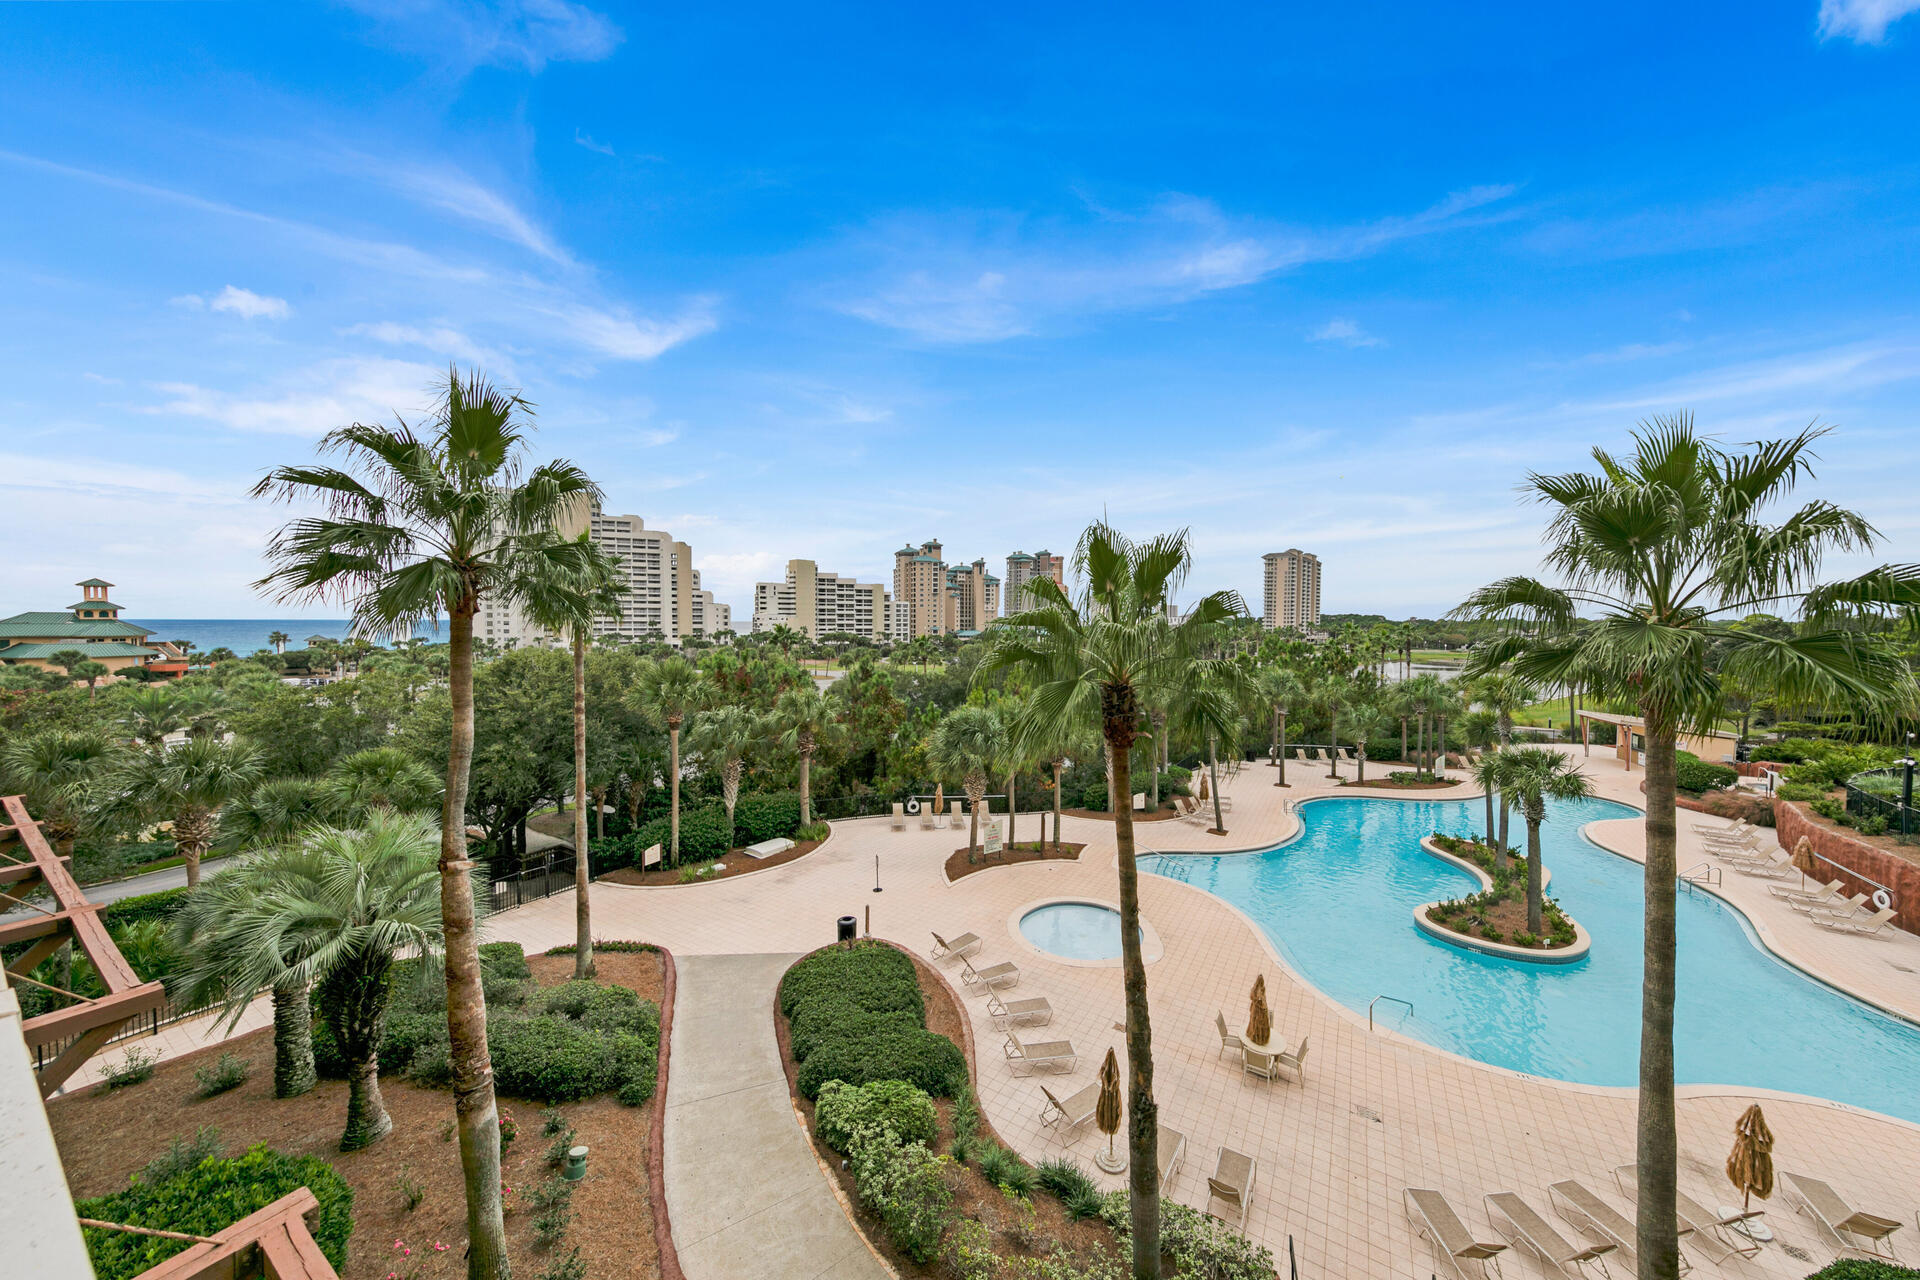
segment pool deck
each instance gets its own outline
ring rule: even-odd
[[[1567,1084],[1485,1066],[1380,1029],[1301,982],[1243,916],[1209,893],[1161,877],[1141,877],[1142,907],[1164,950],[1148,968],[1162,1121],[1188,1137],[1188,1153],[1170,1195],[1200,1207],[1217,1146],[1232,1145],[1260,1161],[1247,1230],[1283,1256],[1292,1236],[1305,1274],[1320,1277],[1425,1277],[1444,1268],[1405,1221],[1400,1192],[1409,1185],[1441,1188],[1482,1238],[1492,1238],[1482,1195],[1516,1189],[1548,1214],[1547,1184],[1573,1176],[1626,1212],[1610,1171],[1634,1156],[1633,1091]],[[683,955],[806,950],[832,941],[835,917],[871,913],[872,931],[927,953],[932,932],[980,934],[983,963],[1015,958],[1023,971],[1017,994],[1048,996],[1056,1013],[1046,1038],[1071,1038],[1081,1055],[1075,1072],[1055,1078],[1069,1092],[1091,1081],[1108,1046],[1123,1048],[1121,977],[1115,968],[1064,964],[1036,953],[1008,929],[1024,905],[1058,897],[1115,903],[1112,824],[1069,817],[1065,838],[1088,845],[1079,860],[995,868],[948,885],[941,867],[965,832],[893,830],[883,818],[836,823],[830,841],[802,861],[714,884],[649,889],[596,885],[596,935],[657,940]],[[1920,1201],[1920,1127],[1829,1103],[1746,1089],[1692,1086],[1680,1090],[1681,1183],[1703,1202],[1732,1201],[1721,1170],[1737,1115],[1753,1100],[1766,1104],[1778,1167],[1820,1176],[1861,1208],[1913,1224]],[[1920,1020],[1920,939],[1903,934],[1867,940],[1830,933],[1777,906],[1761,880],[1729,873],[1722,893],[1749,914],[1783,958]],[[1297,829],[1282,800],[1375,793],[1330,786],[1321,767],[1289,765],[1289,789],[1273,788],[1271,768],[1255,763],[1225,785],[1235,804],[1224,838],[1185,824],[1141,824],[1141,850],[1265,848]],[[980,1101],[1004,1139],[1032,1160],[1061,1150],[1039,1123],[1041,1079],[1015,1078],[1000,1063],[983,996],[962,995],[980,1050]],[[1264,972],[1279,1035],[1311,1041],[1305,1084],[1257,1082],[1220,1053],[1214,1012],[1241,1023],[1252,978]],[[1779,1190],[1765,1208],[1778,1240],[1753,1260],[1716,1265],[1691,1248],[1699,1274],[1801,1277],[1837,1252]],[[521,908],[495,920],[493,934],[540,949],[572,938],[571,894]],[[1641,774],[1624,772],[1610,754],[1584,759],[1599,795],[1638,804]],[[1628,857],[1638,853],[1639,826],[1620,820],[1593,824],[1592,837]],[[1682,867],[1703,856],[1690,822],[1706,818],[1681,814]],[[1548,1275],[1536,1261],[1509,1250],[1507,1275]],[[1085,1131],[1066,1149],[1090,1167],[1098,1136]],[[1467,787],[1410,794],[1419,799],[1469,799],[1479,794]],[[1903,1231],[1902,1256],[1920,1259],[1920,1247]],[[871,892],[877,854],[884,892]]]

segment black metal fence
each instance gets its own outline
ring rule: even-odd
[[[1903,801],[1912,794],[1905,767],[1865,771],[1850,778],[1845,785],[1845,811],[1854,821],[1854,825],[1866,834],[1885,834],[1907,844],[1920,844],[1920,811]],[[1883,819],[1884,830],[1876,830]]]
[[[212,1005],[178,1006],[170,1002],[160,1008],[149,1011],[130,1020],[108,1038],[106,1045],[116,1045],[128,1040],[154,1036],[162,1028],[207,1012]],[[85,1033],[79,1033],[63,1040],[35,1045],[35,1070],[42,1070],[50,1062],[56,1059]]]
[[[576,862],[572,851],[557,851],[539,862],[512,873],[493,879],[490,885],[491,909],[495,912],[503,911],[551,896],[572,887],[575,879]]]

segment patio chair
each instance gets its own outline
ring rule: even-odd
[[[1276,1062],[1276,1055],[1265,1053],[1243,1044],[1242,1051],[1243,1074],[1255,1076],[1270,1082],[1277,1077],[1278,1069]]]
[[[1162,1124],[1157,1126],[1157,1156],[1159,1185],[1162,1196],[1168,1194],[1172,1184],[1182,1164],[1187,1143],[1185,1135]]]
[[[1257,1160],[1222,1145],[1218,1150],[1215,1172],[1207,1180],[1209,1194],[1205,1211],[1208,1215],[1243,1229],[1257,1173]],[[1233,1214],[1231,1218],[1213,1211],[1217,1200]]]
[[[1858,914],[1867,901],[1867,896],[1863,893],[1843,897],[1836,893],[1832,898],[1817,902],[1802,902],[1789,901],[1789,906],[1810,916],[1817,914],[1847,917]]]
[[[1740,818],[1725,826],[1718,823],[1694,822],[1688,824],[1692,830],[1703,835],[1738,835],[1754,830],[1753,824],[1744,818]]]
[[[1605,1259],[1617,1247],[1610,1243],[1576,1245],[1568,1241],[1516,1192],[1504,1191],[1489,1194],[1485,1197],[1490,1219],[1498,1233],[1532,1254],[1562,1275],[1571,1275],[1569,1268],[1598,1263],[1603,1276],[1609,1274]]]
[[[1702,844],[1708,847],[1759,847],[1762,841],[1756,829],[1749,828],[1744,831],[1733,833],[1709,832],[1701,833]]]
[[[1762,1243],[1739,1229],[1739,1224],[1764,1216],[1764,1210],[1751,1210],[1724,1216],[1702,1205],[1683,1190],[1676,1189],[1676,1215],[1683,1235],[1704,1253],[1718,1253],[1711,1261],[1721,1263],[1735,1254],[1749,1259],[1759,1253]],[[1614,1173],[1615,1182],[1630,1202],[1637,1204],[1637,1166],[1629,1164],[1616,1167]]]
[[[1763,859],[1747,860],[1736,864],[1734,869],[1742,874],[1766,878],[1780,878],[1790,875],[1797,874],[1798,870],[1789,854],[1784,851],[1776,850]]]
[[[1283,1052],[1276,1055],[1274,1061],[1276,1067],[1291,1072],[1295,1082],[1304,1082],[1304,1065],[1309,1049],[1309,1038],[1303,1037],[1297,1050],[1291,1053]]]
[[[1233,1033],[1229,1029],[1223,1013],[1216,1012],[1216,1024],[1221,1044],[1221,1053],[1241,1051],[1244,1046],[1241,1037]]]
[[[960,829],[966,827],[966,821],[961,801],[949,801],[948,815],[949,819],[948,825],[952,829]]]
[[[1816,912],[1809,917],[1818,925],[1836,931],[1871,937],[1880,935],[1891,923],[1897,912],[1890,907],[1876,910],[1871,915],[1857,914],[1851,916],[1825,915]]]
[[[1356,749],[1352,747],[1345,747],[1338,749],[1343,759],[1349,762],[1354,762],[1357,760]]]
[[[1097,1110],[1101,1086],[1096,1082],[1086,1086],[1062,1102],[1044,1085],[1040,1086],[1044,1099],[1040,1119],[1043,1126],[1053,1131],[1055,1138],[1063,1143],[1068,1142],[1068,1135],[1094,1117]]]
[[[1293,748],[1291,751],[1292,758],[1297,763],[1307,763],[1309,759],[1303,748]]]
[[[982,990],[991,990],[997,987],[1018,985],[1020,970],[1014,962],[1003,962],[980,969],[975,968],[968,957],[961,957],[963,982],[969,986],[977,986]]]
[[[1006,1031],[1017,1025],[1048,1025],[1051,1020],[1051,1008],[1048,999],[1042,996],[1031,997],[1009,1002],[1003,1001],[998,992],[990,992],[987,1006],[988,1016],[997,1030]]]
[[[970,932],[962,934],[950,941],[946,939],[936,932],[931,932],[935,944],[930,954],[934,960],[964,957],[978,950],[981,945],[981,939],[975,934]]]
[[[939,818],[937,812],[930,803],[922,807],[920,817],[921,817],[920,826],[922,830],[934,830],[938,826]]]
[[[892,830],[899,831],[905,830],[907,825],[904,802],[894,802],[891,807],[890,826]]]
[[[1638,1272],[1635,1251],[1636,1226],[1576,1179],[1568,1179],[1549,1185],[1549,1199],[1561,1217],[1580,1229],[1614,1246],[1628,1274]],[[1689,1271],[1691,1264],[1681,1254],[1681,1271]]]
[[[1779,885],[1767,886],[1771,896],[1785,900],[1791,905],[1804,905],[1809,908],[1840,900],[1839,895],[1845,882],[1835,878],[1822,887],[1812,889]]]
[[[1834,1239],[1843,1253],[1870,1258],[1897,1260],[1890,1237],[1903,1225],[1897,1221],[1854,1209],[1828,1184],[1816,1178],[1784,1171],[1782,1176],[1802,1201],[1801,1210],[1819,1222]]]
[[[1009,1032],[1003,1047],[1004,1055],[1014,1075],[1030,1074],[1037,1069],[1071,1071],[1077,1062],[1077,1054],[1070,1040],[1035,1042],[1022,1042],[1016,1033]]]
[[[1406,1212],[1419,1233],[1431,1241],[1437,1256],[1443,1257],[1463,1280],[1467,1280],[1466,1264],[1473,1264],[1481,1276],[1499,1274],[1498,1255],[1506,1250],[1507,1244],[1483,1242],[1476,1239],[1443,1194],[1435,1189],[1405,1188],[1403,1194]]]

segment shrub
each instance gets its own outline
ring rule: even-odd
[[[946,1037],[921,1029],[853,1040],[832,1042],[818,1048],[798,1072],[798,1086],[804,1097],[814,1100],[823,1084],[836,1079],[859,1085],[882,1079],[906,1080],[935,1097],[948,1096],[967,1080],[965,1060],[959,1049]]]
[[[680,856],[683,861],[702,861],[722,857],[730,851],[724,806],[715,804],[683,812],[680,827]],[[664,852],[668,846],[667,832],[663,832],[660,841]]]
[[[526,960],[523,947],[519,943],[502,941],[482,944],[478,949],[479,957],[483,968],[499,976],[515,979],[527,979],[532,977],[531,969]]]
[[[832,1040],[872,1036],[895,1031],[910,1031],[922,1026],[921,1018],[909,1009],[868,1012],[847,999],[826,998],[805,1004],[790,1022],[791,1048],[796,1062],[805,1062],[817,1047]]]
[[[137,1046],[128,1049],[119,1062],[103,1066],[99,1088],[101,1092],[108,1092],[145,1082],[152,1077],[158,1060],[157,1055],[146,1049]]]
[[[1078,807],[1092,812],[1106,812],[1108,804],[1108,785],[1104,778],[1085,784],[1079,793]]]
[[[1775,795],[1782,800],[1802,802],[1809,802],[1825,797],[1829,789],[1821,785],[1799,782],[1783,782],[1776,787]]]
[[[929,1095],[906,1081],[887,1079],[856,1086],[838,1080],[825,1082],[820,1089],[815,1119],[817,1135],[837,1150],[846,1151],[854,1129],[873,1125],[887,1131],[900,1143],[912,1142],[931,1143],[937,1131],[937,1113]]]
[[[916,1262],[925,1263],[934,1257],[951,1218],[952,1193],[945,1177],[945,1162],[920,1142],[898,1144],[887,1130],[876,1125],[855,1130],[850,1142],[851,1165],[860,1200],[877,1215],[896,1246]]]
[[[996,1144],[990,1144],[977,1153],[976,1159],[982,1174],[1005,1194],[1022,1196],[1030,1194],[1035,1183],[1034,1172],[1015,1153]]]
[[[196,1069],[193,1074],[198,1087],[197,1093],[200,1098],[212,1097],[237,1087],[245,1082],[250,1075],[251,1063],[233,1053],[223,1053],[212,1067]]]
[[[389,1013],[378,1049],[378,1065],[382,1074],[409,1072],[418,1060],[423,1066],[448,1055],[448,1035],[444,1013],[410,1012]]]
[[[151,1184],[157,1184],[196,1167],[204,1160],[221,1157],[223,1150],[218,1129],[212,1126],[201,1126],[190,1141],[176,1135],[171,1138],[167,1150],[151,1160],[132,1180]]]
[[[1276,1266],[1271,1251],[1231,1231],[1225,1224],[1178,1202],[1162,1199],[1161,1248],[1173,1260],[1176,1275],[1206,1276],[1213,1280],[1272,1280]],[[1117,1191],[1102,1197],[1100,1217],[1113,1230],[1120,1253],[1125,1257],[1130,1247],[1130,1209],[1126,1191]]]
[[[744,845],[777,838],[793,837],[800,824],[800,801],[797,793],[751,793],[739,796],[735,811],[735,841]],[[683,828],[683,852],[685,836]]]
[[[1091,1191],[1097,1195],[1098,1188],[1092,1177],[1077,1162],[1065,1157],[1053,1157],[1041,1162],[1036,1171],[1036,1181],[1040,1187],[1064,1202],[1075,1195]]]
[[[783,977],[779,989],[780,1011],[791,1019],[801,1004],[834,992],[870,1013],[906,1008],[924,1020],[924,1004],[911,958],[894,948],[878,942],[863,942],[845,948],[833,947],[820,950],[796,963]]]
[[[1858,1258],[1842,1258],[1809,1275],[1806,1280],[1918,1280],[1920,1271],[1890,1262]]]
[[[104,906],[99,913],[99,919],[111,929],[149,920],[167,921],[183,905],[188,891],[185,886],[121,899]]]
[[[613,1064],[609,1040],[566,1018],[548,1017],[489,1019],[488,1040],[496,1084],[503,1094],[547,1102],[575,1101],[605,1091],[613,1075]]]
[[[1680,789],[1698,794],[1702,792],[1720,790],[1734,785],[1739,775],[1735,769],[1721,764],[1709,764],[1690,752],[1676,751],[1676,784]]]
[[[576,1131],[570,1126],[553,1134],[553,1140],[549,1145],[544,1156],[545,1164],[551,1168],[559,1168],[565,1163],[569,1151],[575,1143]]]
[[[324,1161],[312,1156],[287,1156],[260,1145],[233,1159],[208,1158],[193,1167],[154,1182],[136,1180],[124,1191],[76,1203],[78,1216],[187,1234],[211,1235],[303,1186],[311,1188],[319,1204],[309,1221],[317,1245],[335,1270],[344,1270],[352,1222],[353,1193],[347,1182]],[[127,1280],[188,1247],[188,1242],[85,1228],[89,1253],[98,1280]]]
[[[406,1169],[402,1169],[395,1177],[395,1187],[404,1204],[406,1212],[413,1213],[424,1200],[426,1195],[426,1187]]]
[[[541,1280],[586,1280],[586,1265],[580,1254],[579,1248],[575,1247],[565,1256],[554,1260],[541,1272]]]
[[[792,836],[797,842],[822,841],[827,839],[831,832],[830,825],[824,821],[818,821],[796,828]]]

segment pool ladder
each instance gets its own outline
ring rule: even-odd
[[[1690,893],[1695,885],[1722,885],[1722,868],[1711,862],[1703,861],[1686,870],[1680,877]]]
[[[1374,1006],[1383,1000],[1403,1005],[1408,1009],[1410,1016],[1415,1012],[1413,1002],[1383,994],[1375,997],[1370,1001],[1368,1009],[1369,1025],[1370,1033],[1374,1028]]]

